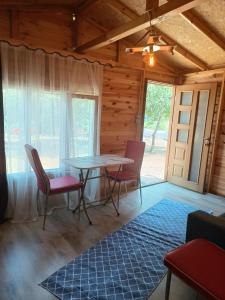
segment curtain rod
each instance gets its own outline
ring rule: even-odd
[[[97,63],[100,65],[105,66],[113,67],[113,64],[111,63],[104,63],[99,60],[95,60],[93,61],[86,57],[79,57],[81,58],[76,57],[76,53],[75,55],[65,52],[65,50],[60,51],[60,50],[58,51],[54,49],[50,50],[50,49],[48,50],[44,48],[40,47],[35,47],[25,44],[22,42],[16,41],[12,41],[1,39],[0,38],[0,42],[4,42],[11,46],[17,47],[21,47],[22,46],[29,50],[35,51],[40,50],[41,50],[47,54],[57,54],[60,56],[65,58],[70,57],[78,61],[82,61],[82,60],[92,64]],[[62,54],[62,51],[66,53]]]

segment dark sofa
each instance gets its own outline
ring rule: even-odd
[[[187,225],[186,236],[186,242],[198,238],[203,238],[215,243],[216,244],[224,249],[225,249],[225,213],[220,216],[214,216],[205,212],[198,210],[188,215]]]

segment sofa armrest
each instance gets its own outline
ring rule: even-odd
[[[224,249],[225,249],[225,219],[221,217],[217,217],[202,211],[196,211],[194,212],[189,214],[188,217],[187,223],[186,238],[186,242],[198,238],[203,238],[208,240],[216,244]]]

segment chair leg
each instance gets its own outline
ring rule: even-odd
[[[43,230],[45,230],[45,225],[47,212],[48,202],[48,194],[46,194],[45,201],[44,215],[43,226]]]
[[[165,299],[165,300],[169,300],[170,287],[171,281],[171,277],[172,273],[170,269],[168,269],[166,284]]]
[[[40,208],[39,195],[39,188],[37,188],[36,198],[37,210],[39,217],[40,215]]]
[[[113,186],[111,189],[111,183],[109,175],[108,177],[108,172],[106,168],[105,169],[105,179],[108,180],[108,191],[107,195],[106,199],[107,198],[104,204],[105,206],[111,199],[114,208],[117,214],[118,217],[120,215],[118,210],[114,201],[113,194],[115,188],[116,182],[116,180],[114,180]]]
[[[107,197],[107,177],[105,172],[104,177],[104,196],[106,200]]]
[[[141,206],[142,204],[142,190],[141,181],[141,177],[139,176],[138,181],[140,194]]]
[[[78,191],[78,198],[79,200],[78,209],[79,221],[80,219],[80,214],[81,208],[80,210],[81,202],[81,194],[79,189]]]
[[[128,193],[126,181],[124,181],[124,186],[126,195]]]
[[[119,209],[120,193],[121,189],[121,183],[119,180],[118,185],[118,194],[117,198],[118,196],[117,201],[117,208]]]
[[[70,202],[69,191],[67,194],[67,210],[69,210],[69,206]]]

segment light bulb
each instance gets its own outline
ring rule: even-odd
[[[145,55],[143,59],[143,61],[151,67],[153,67],[155,63],[155,60],[154,53],[149,53]]]
[[[154,66],[155,62],[154,55],[152,52],[150,55],[149,53],[148,62],[149,66]]]

